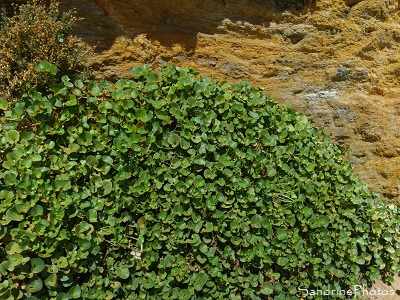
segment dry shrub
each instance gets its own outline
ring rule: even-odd
[[[76,19],[71,12],[65,13],[60,13],[58,4],[55,0],[48,1],[34,0],[24,4],[14,6],[12,17],[3,10],[0,15],[0,96],[10,99],[21,96],[31,85],[36,85],[39,92],[60,79],[36,72],[35,67],[42,59],[58,66],[60,76],[68,75],[72,78],[86,74],[88,67],[85,63],[89,51],[78,38],[70,34],[72,28]]]

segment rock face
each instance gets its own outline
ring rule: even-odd
[[[195,1],[173,0],[106,0],[88,1],[67,0],[61,1],[63,9],[77,8],[78,16],[85,18],[78,23],[76,34],[96,48],[97,54],[94,60],[95,73],[100,77],[114,78],[128,76],[133,66],[145,63],[157,65],[163,61],[192,66],[207,76],[231,82],[246,80],[270,93],[276,101],[290,105],[304,113],[332,137],[333,141],[347,148],[355,171],[370,188],[389,200],[400,201],[400,50],[400,30],[399,3],[394,0],[326,0],[306,1],[305,6],[298,8],[299,1],[249,0],[209,0]]]
[[[104,0],[97,0],[98,5],[104,9],[104,11],[114,19],[128,27],[134,27],[138,29],[137,24],[143,24],[145,28],[151,25],[158,27],[167,25],[171,27],[174,26],[184,29],[207,33],[213,33],[221,21],[226,18],[246,20],[252,23],[258,23],[270,20],[274,15],[277,9],[275,1],[271,0],[213,0],[192,1],[172,0],[168,1],[158,0],[120,0],[116,1]]]

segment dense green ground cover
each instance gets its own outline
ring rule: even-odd
[[[272,101],[268,95],[244,82],[232,85],[201,77],[192,69],[166,65],[157,72],[146,66],[134,68],[131,79],[120,79],[116,83],[71,81],[67,76],[41,94],[33,88],[14,104],[0,99],[0,299],[173,299],[268,299],[297,299],[298,288],[345,289],[384,277],[390,281],[392,274],[398,271],[399,249],[399,214],[397,206],[374,199],[352,171],[341,150],[309,123],[306,117]],[[35,69],[46,74],[57,72],[53,65],[43,62]]]

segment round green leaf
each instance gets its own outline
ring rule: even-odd
[[[10,220],[15,221],[22,221],[24,218],[24,216],[19,214],[19,213],[15,207],[11,207],[13,208],[10,208],[6,211],[6,215]]]
[[[19,140],[20,136],[18,131],[15,130],[11,130],[7,132],[6,135],[7,142],[12,143],[17,143]]]
[[[4,99],[0,99],[0,109],[3,110],[7,110],[8,108],[8,101]]]
[[[146,110],[142,109],[137,109],[135,114],[137,119],[141,121],[143,120],[143,119],[146,115]]]
[[[261,228],[262,226],[262,217],[259,215],[254,215],[251,220],[251,226],[255,228]]]
[[[42,60],[35,68],[36,71],[44,73],[48,73],[51,75],[56,75],[57,71],[57,67],[54,65],[46,61]]]
[[[155,283],[155,282],[154,278],[150,277],[148,278],[144,281],[143,280],[142,284],[145,289],[149,289],[153,288],[153,287]]]
[[[181,160],[177,158],[174,158],[171,162],[171,167],[172,169],[176,169],[180,167],[181,165]]]
[[[91,144],[92,140],[92,134],[88,132],[83,132],[82,135],[81,133],[77,139],[77,143],[80,145],[84,145],[87,146]]]
[[[205,285],[208,280],[208,275],[202,272],[200,273],[196,273],[194,276],[194,286],[195,290],[199,291],[202,290],[204,285]]]
[[[267,175],[270,177],[274,177],[277,173],[275,169],[271,166],[267,166]]]
[[[45,281],[45,285],[49,288],[54,288],[56,286],[57,282],[57,275],[55,274],[51,274]]]
[[[277,261],[277,264],[281,266],[286,266],[288,264],[289,260],[285,257],[279,257]]]
[[[60,257],[56,259],[55,258],[54,262],[57,266],[59,268],[67,268],[69,264],[68,263],[68,259],[65,257]]]
[[[80,287],[81,286],[77,285],[75,286],[74,286],[69,290],[68,295],[73,299],[77,299],[81,297],[81,292],[82,292]]]
[[[11,254],[20,253],[23,251],[19,244],[13,241],[9,243],[5,248],[5,249],[7,253],[7,254]]]
[[[181,291],[180,289],[179,295],[179,299],[184,300],[188,300],[193,298],[193,294],[190,290],[186,289],[182,289]]]
[[[43,208],[43,206],[39,205],[35,205],[31,210],[31,212],[30,212],[32,216],[42,216],[44,211]]]
[[[33,281],[26,286],[26,290],[30,292],[31,293],[35,293],[39,291],[43,288],[43,283],[41,279],[38,279]]]
[[[92,96],[99,96],[101,92],[102,88],[95,84],[90,88],[90,90],[89,91]]]
[[[4,181],[7,186],[11,186],[17,184],[17,178],[15,174],[13,173],[7,173],[4,178]]]
[[[173,148],[177,147],[180,143],[181,139],[179,135],[175,134],[171,134],[168,138],[168,142]]]
[[[12,272],[14,270],[14,266],[13,265],[10,261],[7,260],[0,263],[0,273],[1,273],[6,276],[9,273],[7,272]]]
[[[169,267],[173,266],[173,264],[175,261],[175,257],[171,255],[166,255],[163,260],[164,265],[165,267]]]
[[[91,155],[87,157],[86,160],[86,164],[90,167],[95,167],[99,165],[99,161],[93,156]]]
[[[116,269],[116,273],[121,279],[125,279],[129,278],[130,274],[129,268],[127,267],[120,267]]]
[[[31,271],[34,273],[40,273],[45,267],[45,262],[40,258],[32,258],[30,261],[32,267]]]
[[[269,282],[264,282],[261,289],[261,293],[265,295],[270,295],[274,292],[274,288],[272,284]]]

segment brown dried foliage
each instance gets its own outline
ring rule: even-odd
[[[77,18],[72,16],[72,12],[60,13],[58,3],[53,0],[49,1],[34,0],[19,6],[14,6],[14,15],[9,17],[4,9],[0,14],[0,96],[9,99],[19,97],[31,86],[36,85],[39,92],[56,82],[59,78],[37,73],[34,68],[40,61],[44,60],[58,66],[60,76],[67,75],[73,78],[87,74],[88,66],[84,63],[90,52],[78,38],[69,34]]]

